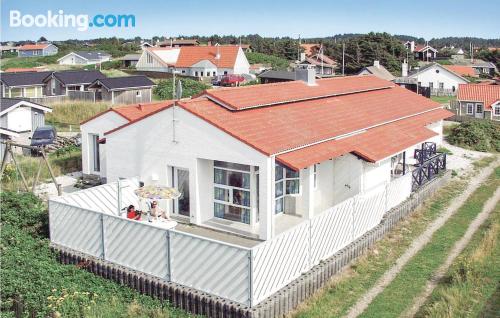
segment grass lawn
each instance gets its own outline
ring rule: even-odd
[[[117,77],[130,76],[130,75],[123,71],[118,69],[111,69],[107,70],[102,70],[100,71],[108,77]]]
[[[357,260],[346,270],[331,281],[328,286],[320,291],[314,296],[301,305],[292,316],[304,318],[309,317],[340,317],[346,314],[349,308],[393,265],[395,260],[399,257],[426,228],[449,204],[452,200],[462,192],[465,187],[467,180],[457,178],[441,190],[421,208],[403,221],[384,238],[375,244],[375,246]]]
[[[439,103],[444,104],[449,104],[450,102],[451,101],[456,100],[456,96],[431,96],[431,100],[432,100]]]
[[[1,221],[2,225],[1,237],[2,265],[0,270],[1,308],[1,317],[15,317],[11,310],[14,298],[21,298],[24,304],[24,317],[93,317],[106,318],[117,317],[172,318],[191,317],[186,312],[172,308],[166,303],[141,294],[129,288],[99,277],[72,265],[62,265],[56,259],[56,255],[49,249],[48,230],[48,218],[46,209],[40,200],[30,194],[1,193],[2,206]]]
[[[500,167],[497,167],[490,177],[478,188],[458,211],[447,221],[445,225],[435,232],[431,241],[410,261],[390,284],[386,287],[382,293],[378,295],[360,317],[398,317],[412,304],[413,300],[423,289],[427,281],[432,275],[435,270],[442,264],[456,241],[462,237],[470,223],[481,211],[485,202],[489,199],[497,188],[500,187]]]
[[[446,276],[439,284],[427,302],[415,316],[420,317],[499,317],[500,311],[500,289],[498,283],[500,279],[500,204],[498,204],[487,221],[476,233],[467,247],[451,266]]]
[[[101,103],[71,101],[63,103],[51,105],[52,109],[52,112],[46,114],[46,120],[47,124],[54,125],[58,131],[78,131],[80,123],[85,120],[111,107],[111,104],[103,102]]]

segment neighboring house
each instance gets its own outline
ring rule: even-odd
[[[314,68],[303,69],[304,81],[207,90],[195,98],[178,101],[173,105],[171,101],[111,109],[81,124],[83,173],[98,175],[109,182],[128,177],[137,177],[146,184],[156,184],[176,187],[182,194],[169,209],[173,216],[182,218],[187,222],[214,227],[226,231],[267,240],[271,239],[282,225],[274,216],[286,218],[295,225],[306,221],[314,215],[359,194],[384,189],[391,180],[405,173],[404,163],[414,162],[413,151],[426,141],[440,144],[442,139],[442,120],[451,115],[441,105],[374,76],[355,76],[315,80]]]
[[[54,55],[58,53],[58,47],[50,43],[46,43],[44,44],[29,44],[23,45],[18,47],[18,56],[21,57],[30,57],[47,56]]]
[[[461,76],[474,77],[479,77],[475,70],[475,69],[470,66],[460,65],[443,65],[445,68]]]
[[[95,70],[76,70],[72,71],[51,72],[43,81],[45,85],[45,90],[44,92],[46,96],[67,95],[69,91],[79,91],[81,92],[88,91],[88,86],[98,79],[106,78],[106,76],[99,71]]]
[[[105,101],[111,101],[112,104],[127,104],[148,103],[152,101],[152,88],[155,84],[145,76],[140,75],[138,76],[117,77],[111,78],[103,78],[95,80],[89,87],[89,89],[96,92],[96,101],[102,100]]]
[[[7,98],[35,98],[44,96],[43,88],[45,87],[44,79],[53,72],[48,71],[36,72],[2,73],[0,77],[1,89],[1,96]]]
[[[143,71],[168,72],[169,73],[176,72],[183,75],[201,78],[212,77],[219,75],[234,74],[250,74],[250,65],[241,47],[237,46],[217,46],[188,46],[168,48],[148,48],[144,50],[136,66],[136,70]]]
[[[172,39],[172,38],[165,41],[161,42],[160,42],[156,45],[159,47],[171,47],[169,48],[176,47],[193,46],[197,46],[200,44],[198,40],[194,39]]]
[[[128,54],[121,58],[122,61],[122,65],[124,68],[135,67],[140,58],[141,54]]]
[[[309,57],[319,52],[320,48],[320,44],[315,43],[311,44],[307,44],[303,43],[305,44],[300,44],[300,46],[304,51],[305,56]]]
[[[1,53],[17,53],[18,51],[18,47],[11,45],[3,45],[1,46],[0,47]]]
[[[141,49],[152,47],[154,46],[152,45],[148,42],[145,41],[140,44]]]
[[[9,68],[4,71],[4,72],[8,73],[12,73],[29,72],[33,72],[44,71],[44,69],[34,68]]]
[[[455,95],[459,84],[465,84],[469,82],[469,80],[437,63],[432,63],[420,68],[409,74],[408,78],[412,79],[417,82],[419,87],[426,87],[430,89],[430,95]]]
[[[261,84],[265,84],[281,82],[287,82],[297,80],[295,72],[285,71],[267,70],[269,71],[265,71],[257,76],[260,80]]]
[[[373,66],[364,67],[358,74],[359,75],[374,75],[380,78],[385,80],[392,81],[395,79],[395,76],[388,71],[384,66],[380,65],[380,62],[376,59],[373,64]]]
[[[53,111],[49,107],[23,100],[7,98],[0,98],[0,138],[2,141],[7,140],[11,140],[17,143],[25,144],[29,142],[29,138],[34,130],[40,126],[45,125],[45,113]],[[4,154],[4,145],[0,143],[0,154]]]
[[[412,53],[415,51],[415,46],[416,48],[415,41],[402,41],[402,42],[406,49]]]
[[[416,45],[415,47],[414,54],[416,59],[423,61],[432,61],[436,59],[438,50],[435,49],[429,45]]]
[[[477,75],[485,75],[494,76],[497,71],[497,69],[494,63],[480,60],[475,60],[470,64],[469,64],[475,71]]]
[[[245,53],[249,53],[253,51],[253,50],[250,44],[241,44],[239,45]]]
[[[500,120],[500,85],[487,85],[467,84],[459,85],[457,98],[460,107],[458,115],[469,116],[474,118],[487,119],[498,121]]]
[[[337,63],[332,59],[325,55],[321,53],[317,53],[310,56],[306,55],[300,64],[305,64],[314,65],[316,70],[316,74],[319,76],[331,76],[335,75],[335,68],[337,67]]]
[[[57,60],[60,65],[88,65],[97,64],[111,60],[111,55],[105,52],[99,51],[75,51],[77,52],[72,52],[64,56]]]
[[[259,74],[267,70],[269,70],[273,67],[267,64],[257,63],[255,64],[251,64],[249,69],[251,74]]]

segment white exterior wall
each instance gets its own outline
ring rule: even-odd
[[[7,128],[16,132],[31,131],[32,127],[31,108],[27,107],[18,107],[7,114],[8,127]]]
[[[391,166],[391,162],[390,157],[377,163],[370,163],[363,160],[363,169],[362,188],[362,192],[368,192],[383,187],[390,182],[391,176],[390,172]]]
[[[136,65],[136,69],[142,71],[149,71],[168,72],[169,68],[159,61],[157,57],[151,53],[146,50],[143,50],[141,55]],[[151,63],[148,63],[148,55],[152,56],[151,57]]]
[[[441,121],[435,122],[426,126],[429,129],[439,134],[440,135],[431,138],[427,141],[435,142],[438,147],[442,145],[443,139],[443,120],[439,120]]]
[[[60,65],[85,65],[87,64],[87,60],[82,58],[79,56],[75,54],[68,54],[68,55],[60,59],[59,62]]]
[[[91,161],[92,151],[92,145],[89,138],[89,134],[98,134],[100,139],[104,137],[104,133],[115,128],[125,124],[129,121],[112,111],[110,111],[92,120],[81,125],[82,157],[82,172],[85,174],[94,174],[92,160]],[[107,161],[106,144],[100,144],[100,171],[99,175],[103,178],[107,177],[106,173],[107,169]],[[121,155],[126,156],[126,153]]]
[[[234,67],[234,70],[233,70],[235,74],[250,74],[250,65],[246,57],[246,56],[241,48],[239,48],[236,60]]]
[[[432,65],[434,66],[430,67],[423,72],[409,77],[416,78],[418,82],[421,82],[421,87],[429,87],[429,83],[432,82],[433,84],[433,88],[435,89],[439,88],[439,83],[444,83],[444,89],[451,89],[455,86],[455,91],[458,90],[458,85],[469,83],[463,79],[449,71],[437,65]],[[436,73],[436,70],[439,70],[439,73]]]
[[[274,185],[271,177],[274,173],[274,169],[270,162],[270,158],[177,106],[175,112],[175,142],[173,141],[172,108],[165,110],[106,136],[107,165],[107,181],[114,181],[121,177],[129,177],[138,176],[140,180],[148,184],[154,183],[166,185],[171,185],[169,178],[171,166],[189,170],[191,222],[197,224],[213,217],[213,176],[212,161],[217,160],[250,165],[259,167],[260,180],[259,185],[260,193],[259,202],[261,238],[269,237],[270,233],[268,224],[272,223],[273,200]]]

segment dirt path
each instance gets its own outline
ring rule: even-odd
[[[464,192],[459,195],[437,219],[432,222],[425,232],[418,237],[401,257],[397,259],[395,263],[375,284],[371,289],[367,291],[349,311],[346,317],[353,318],[358,316],[363,313],[376,296],[382,292],[394,279],[411,258],[415,255],[431,240],[434,233],[445,224],[448,219],[461,207],[470,196],[480,185],[484,181],[488,178],[498,164],[498,159],[484,169],[476,176],[472,178]]]
[[[412,305],[407,312],[403,313],[401,317],[413,317],[431,294],[438,284],[443,278],[455,259],[464,249],[468,244],[477,230],[487,219],[500,199],[500,188],[498,188],[493,195],[485,204],[480,214],[472,221],[463,237],[455,243],[445,262],[437,269],[430,280],[428,280],[424,291],[416,297]]]

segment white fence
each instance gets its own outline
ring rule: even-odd
[[[173,229],[169,230],[117,216],[118,212],[118,184],[113,183],[70,194],[50,201],[49,206],[51,240],[55,243],[142,272],[249,306],[255,305],[285,286],[318,263],[332,256],[338,251],[380,223],[384,213],[409,197],[411,189],[411,173],[395,180],[382,189],[358,195],[343,202],[269,240],[250,248],[230,244]],[[121,182],[121,196],[126,205],[139,203],[133,192],[137,187],[137,181],[127,180]]]

